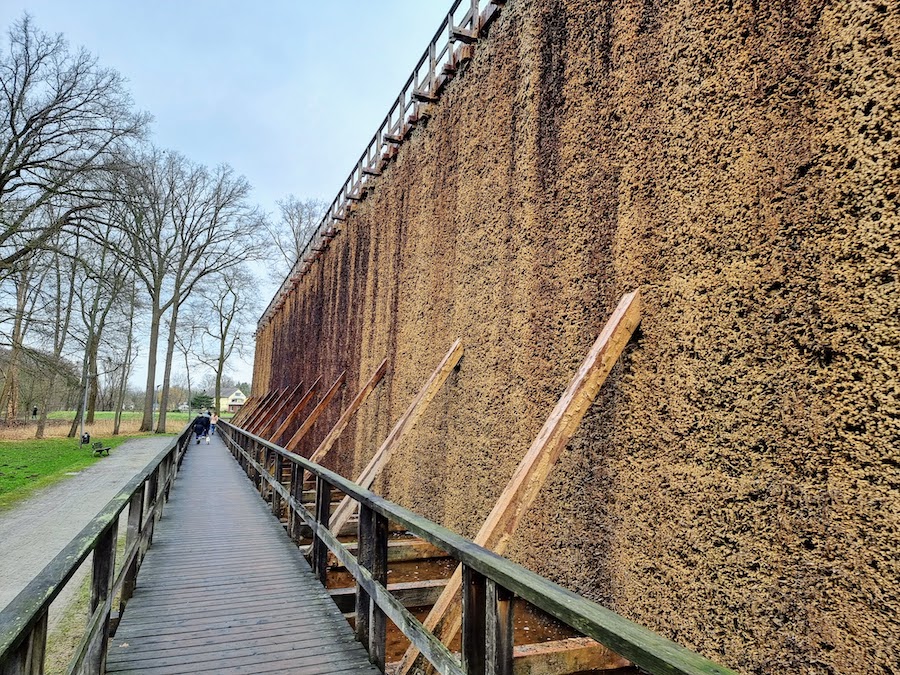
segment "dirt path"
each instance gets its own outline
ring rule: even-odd
[[[0,514],[0,609],[6,606],[43,568],[100,510],[128,481],[165,447],[172,438],[160,436],[130,440],[112,451],[111,455],[73,476],[48,488],[15,507]]]

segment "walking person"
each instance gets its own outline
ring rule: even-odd
[[[201,443],[201,438],[206,438],[208,444],[209,442],[208,436],[210,425],[210,418],[205,414],[200,413],[192,423],[192,429],[195,435],[197,444]]]
[[[210,417],[210,436],[214,436],[216,432],[216,425],[219,419],[217,412],[213,411]]]

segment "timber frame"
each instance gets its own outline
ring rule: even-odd
[[[67,672],[94,675],[104,674],[109,638],[115,634],[121,616],[134,592],[139,571],[185,454],[191,446],[192,429],[188,424],[144,469],[128,482],[116,496],[82,530],[0,613],[0,675],[38,675],[44,672],[49,607],[89,555],[93,554],[90,593],[89,618],[85,632],[76,650]],[[128,513],[124,560],[116,574],[116,545],[119,517],[127,507]],[[119,595],[118,610],[114,612],[114,600]]]
[[[377,179],[397,155],[400,147],[411,135],[415,127],[431,117],[435,106],[447,85],[474,56],[477,42],[486,36],[492,23],[497,19],[507,0],[453,0],[451,7],[380,125],[333,200],[320,223],[259,320],[256,331],[261,330],[284,305],[288,294],[324,253],[356,205],[375,189]]]
[[[356,580],[355,622],[357,637],[369,652],[371,661],[383,672],[385,667],[386,620],[390,619],[441,675],[484,674],[509,674],[513,673],[512,596],[527,601],[582,634],[606,646],[650,673],[671,673],[689,675],[726,675],[732,672],[508,560],[443,527],[385,499],[323,467],[225,422],[222,426],[227,445],[244,470],[256,480],[261,492],[269,489],[313,532],[312,569],[323,584],[327,578],[329,550]],[[389,522],[399,523],[403,528],[442,550],[461,563],[464,593],[462,608],[462,656],[460,660],[418,621],[387,589],[387,557]],[[360,504],[358,556],[353,556],[329,529],[331,494],[334,488]],[[272,475],[266,467],[286,461],[296,466],[293,476],[311,473],[317,482],[315,516],[293,496],[296,487],[282,485],[280,476]],[[269,462],[272,456],[280,458],[280,462]]]

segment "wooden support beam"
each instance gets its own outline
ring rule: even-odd
[[[311,399],[322,378],[317,378],[307,391],[296,404],[273,434],[268,438],[272,442],[278,444],[280,440],[294,422]]]
[[[638,290],[622,295],[618,305],[511,478],[482,527],[474,539],[475,543],[502,555],[512,534],[541,490],[557,460],[578,427],[600,389],[640,322],[640,300]],[[460,629],[460,610],[458,601],[462,575],[458,568],[447,587],[422,624],[448,645]],[[398,674],[403,675],[409,673],[417,659],[418,650],[411,646],[404,655]]]
[[[285,413],[292,404],[296,397],[302,390],[303,382],[299,382],[281,401],[274,409],[273,413],[263,422],[257,425],[256,435],[267,439],[268,435],[272,427],[279,424],[283,418]]]
[[[346,371],[343,371],[303,423],[283,447],[290,451],[294,451],[297,445],[302,439],[335,396],[338,390],[345,380],[346,375]]]
[[[244,419],[248,418],[251,414],[255,412],[259,405],[262,397],[258,396],[250,396],[241,408],[241,409],[232,420],[232,423],[239,427]]]
[[[280,409],[284,402],[291,394],[294,389],[293,387],[286,387],[272,400],[262,409],[250,425],[246,429],[251,433],[259,435],[259,430],[265,427],[274,417]]]
[[[395,563],[417,561],[447,557],[446,552],[430,543],[418,538],[410,538],[408,539],[393,539],[389,542],[387,550],[388,562]],[[358,542],[349,542],[343,546],[352,554],[356,555],[358,551]],[[328,561],[335,567],[339,565],[336,558],[332,554]]]
[[[264,414],[268,407],[285,389],[277,388],[266,393],[261,399],[257,407],[244,423],[244,428],[248,430],[253,426],[262,414]]]
[[[268,405],[284,391],[283,389],[273,389],[265,394],[261,399],[258,406],[243,424],[242,428],[249,431],[253,426],[260,415],[264,413]]]
[[[606,647],[589,638],[572,638],[549,642],[516,646],[513,651],[513,675],[557,675],[598,670],[614,670],[631,666],[630,662]]]
[[[455,341],[444,358],[407,409],[397,422],[388,436],[355,482],[365,488],[370,488],[402,438],[421,416],[463,356],[463,347],[461,338]],[[338,532],[354,511],[356,503],[346,496],[331,522],[332,533]]]
[[[387,359],[385,358],[345,411],[329,433],[309,458],[311,462],[321,463],[343,432],[354,415],[358,411],[370,394],[383,378],[387,368]]]
[[[387,591],[394,595],[406,608],[425,607],[432,605],[446,585],[447,579],[430,579],[418,581],[387,584]],[[354,585],[346,588],[328,589],[329,594],[342,613],[353,611],[355,604],[356,593]]]

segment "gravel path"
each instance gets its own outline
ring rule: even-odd
[[[133,476],[147,465],[172,439],[168,436],[135,438],[114,449],[111,454],[75,475],[40,492],[12,509],[0,513],[0,609],[6,606],[72,539]]]

